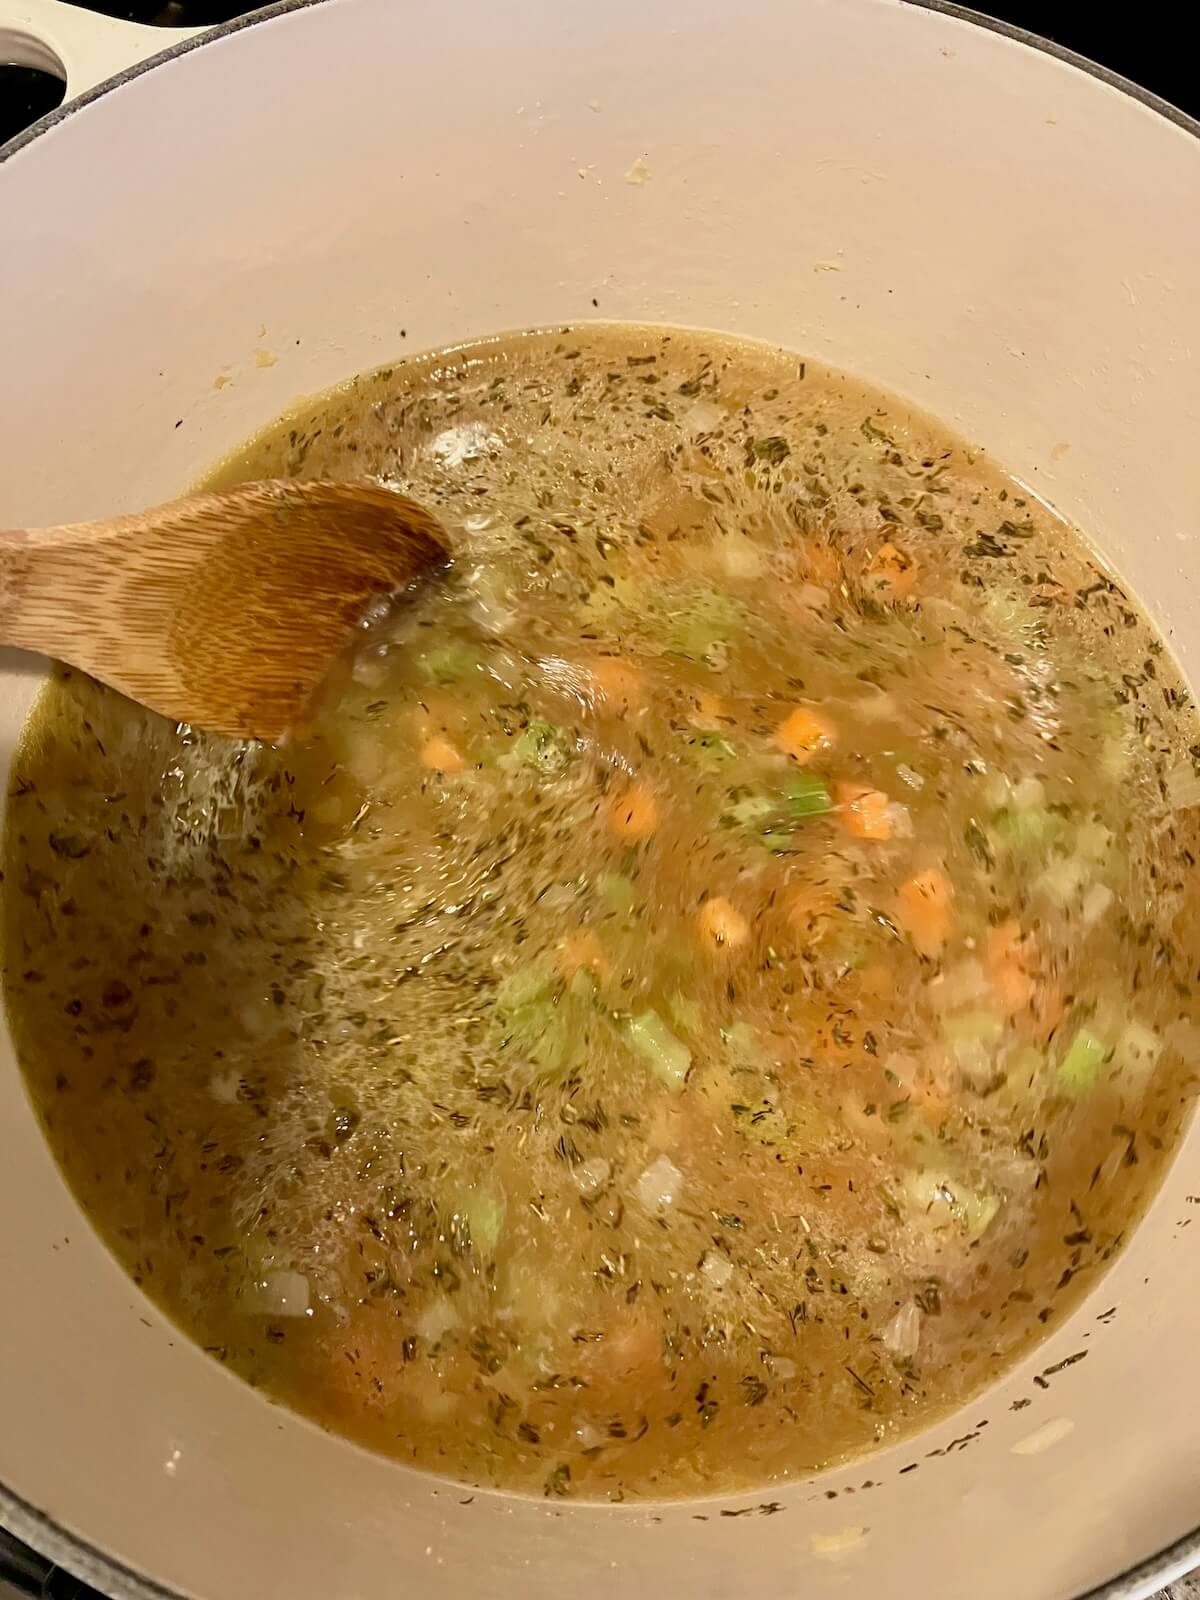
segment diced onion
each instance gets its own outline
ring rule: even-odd
[[[435,1345],[450,1330],[459,1324],[459,1316],[448,1296],[442,1295],[432,1299],[423,1309],[416,1320],[416,1329],[421,1338],[431,1345]]]
[[[1092,884],[1084,894],[1081,911],[1082,921],[1089,927],[1098,922],[1110,908],[1115,899],[1114,891],[1105,884]]]
[[[1036,886],[1057,906],[1065,909],[1080,895],[1090,873],[1089,864],[1077,857],[1059,857],[1054,859],[1037,880]]]
[[[1011,805],[1019,812],[1028,812],[1041,809],[1045,803],[1045,793],[1044,786],[1038,778],[1029,777],[1018,782],[1012,790]]]
[[[1200,805],[1200,776],[1191,765],[1174,768],[1164,781],[1168,800],[1174,809],[1189,809]]]
[[[308,1314],[310,1307],[310,1288],[308,1280],[302,1273],[290,1270],[270,1271],[249,1285],[243,1296],[243,1307],[253,1315],[285,1317],[300,1317]]]
[[[1127,1024],[1118,1037],[1113,1052],[1113,1065],[1128,1078],[1138,1083],[1143,1083],[1149,1079],[1164,1048],[1164,1040],[1153,1030],[1135,1019]]]
[[[736,579],[751,579],[762,575],[765,564],[762,553],[752,541],[738,535],[730,535],[718,546],[722,568],[727,575]]]
[[[882,1342],[892,1353],[904,1359],[912,1359],[916,1354],[919,1346],[921,1330],[921,1314],[919,1308],[911,1301],[903,1305],[888,1322],[882,1334]]]
[[[585,1194],[591,1194],[596,1192],[607,1184],[611,1175],[611,1165],[606,1159],[597,1157],[585,1161],[574,1169],[574,1175],[577,1186]]]
[[[723,421],[726,413],[720,405],[706,399],[698,399],[682,415],[679,419],[684,432],[695,435],[712,431]]]
[[[641,1174],[635,1186],[635,1193],[641,1204],[649,1211],[657,1213],[666,1209],[675,1203],[682,1189],[682,1174],[666,1156],[662,1155]]]
[[[719,1251],[707,1251],[701,1264],[701,1273],[712,1287],[719,1289],[727,1285],[734,1272],[733,1263]]]

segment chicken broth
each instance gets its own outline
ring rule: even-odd
[[[1197,844],[1200,732],[1173,663],[1137,606],[1076,535],[974,451],[901,403],[789,354],[708,335],[592,327],[490,341],[369,374],[272,426],[212,478],[369,476],[405,490],[443,518],[455,552],[451,572],[364,633],[361,649],[287,748],[241,747],[171,725],[66,672],[45,691],[13,770],[4,863],[5,992],[21,1061],[55,1155],[96,1227],[137,1282],[208,1351],[274,1397],[377,1450],[475,1483],[592,1499],[696,1493],[800,1475],[889,1441],[965,1401],[1063,1319],[1124,1240],[1159,1179],[1195,1093],[1197,901],[1187,890]]]

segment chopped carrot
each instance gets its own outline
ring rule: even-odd
[[[895,991],[895,974],[891,965],[880,960],[867,966],[858,974],[858,994],[861,999],[879,1004],[887,1003],[893,1000]]]
[[[561,942],[555,964],[560,974],[569,981],[579,969],[585,969],[598,979],[603,979],[611,974],[611,967],[606,957],[603,945],[594,931],[586,927],[568,934]]]
[[[808,707],[798,707],[776,728],[773,738],[775,744],[801,766],[835,743],[835,730],[830,722]]]
[[[868,590],[880,599],[892,599],[901,598],[909,594],[915,586],[918,568],[915,559],[897,545],[889,542],[880,547],[868,563],[865,574],[865,583]]]
[[[841,557],[835,548],[827,542],[810,538],[805,541],[804,549],[809,574],[816,583],[830,587],[840,581],[843,575],[843,567]]]
[[[651,791],[644,785],[635,783],[615,796],[608,804],[608,815],[610,826],[618,836],[633,841],[646,839],[653,835],[659,825],[658,806]]]
[[[918,953],[923,956],[934,957],[941,953],[949,935],[953,920],[953,888],[945,873],[934,868],[914,875],[902,884],[898,892],[899,907],[898,918]]]
[[[892,824],[888,812],[890,802],[886,792],[851,783],[840,783],[837,787],[837,796],[840,809],[840,822],[844,831],[856,838],[885,841],[892,837]]]
[[[702,938],[705,942],[724,949],[731,949],[745,944],[750,934],[750,926],[747,920],[726,897],[715,896],[703,901],[698,914],[698,922]]]
[[[721,721],[730,719],[730,711],[727,703],[723,697],[708,691],[703,691],[698,694],[696,710],[692,718],[694,725],[704,728],[710,728]]]
[[[988,975],[997,1004],[1004,1013],[1011,1016],[1025,1010],[1033,1001],[1037,988],[1035,973],[1037,961],[1036,943],[1032,935],[1024,936],[1017,921],[1013,920],[988,930],[986,945]]]
[[[600,709],[619,715],[643,708],[644,700],[644,685],[642,675],[634,666],[618,657],[605,656],[593,658],[587,665],[587,672],[593,699]]]
[[[465,769],[466,763],[464,758],[457,748],[444,735],[436,734],[426,740],[420,751],[420,763],[428,769],[451,775],[460,773]]]
[[[660,1323],[645,1316],[616,1317],[604,1331],[604,1339],[587,1347],[581,1359],[586,1369],[590,1391],[614,1405],[628,1402],[630,1396],[645,1395],[663,1382],[663,1330]]]

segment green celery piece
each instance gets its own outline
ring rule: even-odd
[[[833,802],[825,783],[814,774],[802,773],[788,779],[784,787],[784,797],[788,811],[795,821],[825,814],[833,809]]]
[[[491,1190],[477,1189],[470,1193],[458,1208],[459,1213],[468,1223],[472,1246],[480,1255],[489,1256],[493,1254],[503,1232],[506,1210],[504,1196]]]
[[[548,1074],[561,1070],[567,1064],[572,1038],[572,1031],[565,1004],[559,1003],[557,992],[558,980],[550,969],[539,963],[512,973],[500,984],[495,1001],[502,1044],[525,1056],[535,1067]]]
[[[688,745],[698,756],[711,764],[735,758],[738,750],[731,740],[718,730],[697,730],[688,740]]]
[[[422,652],[418,658],[420,669],[425,676],[434,681],[444,683],[466,676],[479,665],[479,654],[462,641],[451,640]]]
[[[549,967],[540,963],[535,963],[518,969],[505,978],[498,987],[495,998],[497,1009],[503,1013],[515,1013],[548,996],[556,981],[554,973]]]
[[[628,876],[612,873],[603,873],[596,878],[595,885],[598,893],[610,910],[625,915],[632,913],[638,902],[636,886]]]
[[[1070,1045],[1058,1066],[1057,1081],[1059,1088],[1071,1096],[1078,1096],[1090,1090],[1096,1083],[1102,1066],[1108,1054],[1108,1049],[1098,1038],[1085,1028],[1081,1028],[1076,1033]]]
[[[668,651],[695,660],[704,660],[716,646],[727,644],[741,632],[744,622],[743,611],[731,598],[714,588],[682,593],[678,598],[678,605],[671,608],[666,639]]]
[[[1005,1028],[1004,1018],[996,1014],[984,1011],[974,1011],[943,1019],[943,1034],[949,1042],[966,1042],[995,1043],[1002,1035]]]
[[[749,793],[736,800],[729,809],[729,815],[739,824],[745,826],[753,826],[774,815],[778,809],[776,801],[762,793]]]
[[[1052,841],[1060,831],[1060,819],[1052,814],[1042,810],[1033,810],[1024,812],[1006,808],[996,813],[991,822],[992,831],[1004,841],[1014,846],[1034,846]]]
[[[532,718],[507,755],[501,759],[501,765],[526,767],[547,774],[559,771],[566,765],[568,758],[565,736],[560,728],[542,718]]]
[[[672,1087],[681,1087],[691,1064],[691,1051],[670,1029],[655,1010],[649,1008],[633,1017],[626,1024],[626,1039],[633,1050],[647,1060],[656,1074]]]
[[[673,1022],[685,1033],[698,1033],[702,1027],[702,1009],[697,1001],[678,992],[669,1003],[669,1008]]]

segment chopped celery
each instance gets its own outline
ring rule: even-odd
[[[538,964],[517,971],[504,980],[497,991],[496,1008],[500,1021],[501,1047],[521,1054],[544,1073],[559,1071],[566,1064],[571,1042],[571,1032],[568,1017],[556,994],[557,980],[549,969]]]
[[[702,1027],[702,1009],[697,1001],[678,992],[669,1003],[669,1008],[673,1022],[686,1033],[698,1033]]]
[[[973,1011],[943,1019],[942,1027],[946,1039],[952,1043],[976,1042],[985,1044],[998,1042],[1005,1029],[1004,1018],[994,1013],[983,1011]]]
[[[493,1254],[502,1234],[506,1211],[505,1200],[501,1193],[488,1189],[476,1189],[469,1194],[458,1209],[458,1215],[468,1224],[471,1246],[479,1253],[486,1256]]]
[[[567,737],[562,730],[544,719],[532,718],[525,729],[515,741],[507,755],[501,758],[501,765],[508,767],[525,767],[549,774],[559,771],[566,765],[568,758]]]
[[[757,831],[761,844],[774,851],[788,851],[791,847],[791,836],[795,826],[806,819],[824,814],[834,809],[827,786],[815,775],[804,773],[789,778],[782,788],[773,792],[733,790],[727,816],[739,825]]]
[[[419,653],[418,664],[423,674],[432,681],[444,683],[464,677],[479,665],[478,653],[462,641],[451,640]]]
[[[591,1000],[595,996],[597,989],[597,981],[593,972],[587,966],[579,965],[571,977],[567,986],[568,993],[576,1000]]]
[[[1059,831],[1060,819],[1045,810],[1021,810],[1014,808],[1006,808],[996,813],[991,822],[992,831],[1004,842],[1017,847],[1034,846],[1050,842]]]
[[[681,1086],[691,1065],[691,1051],[670,1029],[655,1010],[649,1009],[629,1019],[626,1025],[626,1037],[630,1046],[647,1061],[658,1075],[671,1086]]]
[[[696,660],[719,664],[725,646],[742,630],[743,618],[741,608],[726,595],[715,589],[703,589],[680,597],[681,603],[670,610],[666,642],[668,652]]]
[[[729,811],[729,815],[738,823],[744,826],[752,826],[763,821],[776,813],[778,804],[767,795],[759,793],[748,793],[735,800]]]
[[[731,759],[737,756],[737,748],[727,736],[718,730],[697,730],[688,739],[689,748],[695,752],[697,756],[711,764]]]
[[[999,1210],[999,1196],[975,1190],[947,1174],[930,1169],[907,1171],[902,1181],[903,1192],[913,1210],[931,1217],[934,1221],[951,1220],[972,1239],[981,1237]]]
[[[595,882],[597,891],[610,910],[627,916],[636,908],[638,898],[635,885],[629,877],[619,874],[605,873],[599,875]]]
[[[547,996],[555,984],[555,975],[549,967],[541,964],[533,964],[518,969],[503,980],[497,989],[495,1001],[498,1010],[504,1013],[511,1013],[521,1010]]]
[[[1086,1029],[1082,1028],[1077,1031],[1058,1067],[1057,1082],[1060,1089],[1072,1096],[1080,1095],[1094,1086],[1108,1053],[1107,1047]]]
[[[793,819],[798,820],[827,813],[833,809],[833,804],[829,791],[820,778],[811,773],[800,773],[788,779],[784,787],[784,797],[788,812]]]

